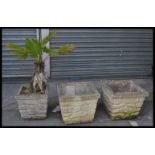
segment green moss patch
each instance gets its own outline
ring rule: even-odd
[[[132,119],[137,117],[139,113],[139,111],[133,111],[129,112],[125,112],[111,113],[110,115],[112,120],[125,119]]]

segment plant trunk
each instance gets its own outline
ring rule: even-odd
[[[42,63],[35,63],[35,72],[32,78],[31,87],[33,93],[33,91],[37,92],[41,92],[42,94],[45,93],[45,90],[47,86],[47,76],[45,75],[44,68],[44,62],[40,62]]]

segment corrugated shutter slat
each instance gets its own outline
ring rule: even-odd
[[[72,78],[76,77],[83,78],[92,78],[96,77],[105,78],[118,78],[116,77],[125,78],[144,77],[152,75],[153,55],[153,45],[152,41],[153,35],[152,29],[109,29],[105,28],[95,29],[71,29],[67,29],[58,29],[58,33],[50,43],[50,47],[54,47],[57,48],[64,44],[69,43],[73,43],[76,48],[73,54],[58,57],[56,58],[51,58],[50,64],[51,66],[51,78]]]
[[[11,53],[11,49],[8,49],[4,46],[8,43],[15,43],[24,47],[25,43],[26,42],[24,42],[26,38],[36,38],[37,36],[36,29],[3,29],[2,32],[2,68],[2,73],[3,77],[20,77],[20,76],[24,77],[28,76],[32,76],[32,75],[34,71],[34,63],[32,58],[30,58],[26,60],[21,60],[15,56]]]

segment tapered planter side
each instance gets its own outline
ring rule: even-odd
[[[63,119],[65,124],[84,123],[91,122],[93,121],[96,110],[97,102],[100,96],[93,84],[89,82],[72,82],[70,83],[63,83],[58,85],[57,88],[60,106]]]
[[[145,97],[149,95],[146,91],[134,83],[133,81],[129,80],[110,80],[108,81],[101,81],[102,85],[103,97],[103,101],[107,112],[113,120],[118,119],[129,119],[137,117],[139,114],[142,106],[145,99]]]
[[[48,90],[45,91],[45,94],[38,94],[24,95],[26,94],[22,95],[21,96],[21,91],[23,87],[24,86],[22,86],[19,91],[18,93],[15,97],[15,98],[17,102],[19,111],[21,115],[21,118],[24,119],[43,119],[47,117],[47,110],[48,104],[47,106],[48,98]]]

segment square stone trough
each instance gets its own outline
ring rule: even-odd
[[[62,116],[65,124],[84,123],[91,122],[93,121],[96,110],[98,100],[100,97],[100,95],[93,84],[90,82],[71,82],[67,83],[62,83],[57,86],[59,100],[61,111]]]
[[[22,91],[23,86],[22,86],[19,91],[17,95],[16,94],[15,98],[17,102],[19,111],[21,115],[21,118],[24,119],[43,119],[47,117],[47,111],[48,103],[47,105],[48,99],[48,90],[45,91],[45,94],[29,94],[31,95],[25,94],[21,94],[21,89]]]
[[[112,120],[123,119],[129,119],[136,118],[139,114],[144,101],[145,97],[149,95],[148,92],[147,92],[139,86],[135,84],[132,80],[111,80],[107,81],[101,81],[102,85],[103,97],[103,101],[107,112],[110,116]]]

